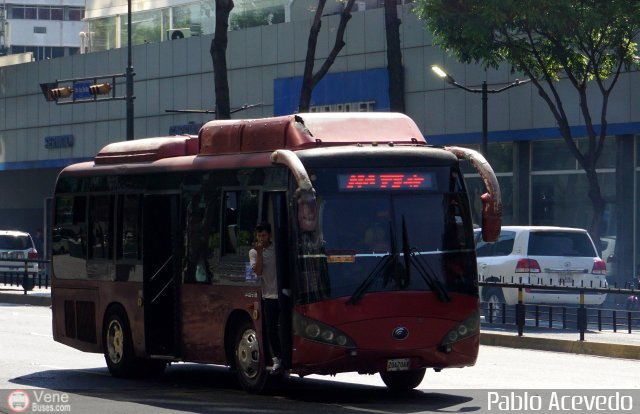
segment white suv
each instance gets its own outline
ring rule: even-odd
[[[9,277],[21,276],[25,269],[25,259],[35,260],[39,257],[33,241],[29,233],[17,231],[0,230],[0,277],[2,277],[7,281]],[[36,276],[38,272],[38,263],[27,263],[27,269],[28,275],[32,278]]]
[[[498,241],[494,243],[483,242],[477,229],[476,231],[476,246],[478,270],[481,281],[496,281],[561,286],[607,287],[606,274],[606,264],[598,255],[592,240],[586,230],[573,228],[530,226],[503,226]],[[523,303],[540,304],[580,304],[580,292],[567,290],[545,290],[542,285],[540,289],[531,288],[523,289]],[[514,304],[518,302],[518,292],[516,288],[503,288],[482,286],[480,298],[499,307],[499,303]],[[607,293],[585,292],[585,305],[599,305],[603,303]]]

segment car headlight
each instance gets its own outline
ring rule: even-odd
[[[351,348],[355,347],[353,340],[340,330],[315,320],[303,316],[298,313],[294,312],[293,317],[293,333],[301,337],[323,343],[344,347]]]

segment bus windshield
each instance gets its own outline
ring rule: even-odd
[[[447,302],[450,292],[477,294],[477,279],[472,229],[468,199],[459,180],[459,174],[450,172],[451,167],[438,167],[430,170],[411,168],[411,172],[401,171],[387,171],[359,174],[335,172],[328,170],[316,172],[317,199],[315,205],[316,225],[313,231],[299,231],[299,301],[306,302],[349,296],[354,304],[367,292],[411,290],[434,291],[440,300]],[[394,187],[382,181],[389,176],[399,177]]]

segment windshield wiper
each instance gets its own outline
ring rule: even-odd
[[[451,300],[445,285],[435,276],[433,270],[428,263],[423,263],[421,260],[416,260],[415,264],[419,274],[431,290],[435,292],[438,299],[442,302],[449,302]],[[412,250],[410,256],[419,258],[423,256],[422,255]],[[430,271],[427,271],[424,266],[424,264],[428,267]]]
[[[427,271],[420,260],[416,260],[415,264],[419,274],[431,290],[435,292],[439,300],[443,302],[449,302],[450,298],[445,286],[442,283],[434,274],[433,269],[428,269],[432,272]],[[402,248],[406,270],[406,278],[404,281],[408,287],[410,281],[411,258],[418,255],[411,249],[408,234],[406,227],[405,218],[403,214],[402,219],[402,234],[403,244]]]
[[[390,222],[389,221],[390,235],[390,252],[383,256],[366,278],[357,288],[346,303],[352,305],[358,303],[364,294],[375,280],[382,275],[383,277],[383,286],[387,285],[389,281],[389,266],[391,266],[395,272],[398,266],[398,259],[399,255],[397,251],[393,230]]]
[[[391,261],[394,260],[394,256],[388,253],[384,255],[367,277],[357,288],[346,303],[352,305],[358,303],[364,294],[377,277],[384,274],[383,270],[385,270]]]

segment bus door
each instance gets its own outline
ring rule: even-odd
[[[287,202],[286,192],[268,192],[264,194],[264,199],[262,205],[268,210],[264,212],[264,216],[272,225],[272,239],[276,248],[276,268],[277,266],[280,306],[281,311],[279,323],[280,325],[280,339],[284,360],[291,361],[292,336],[291,329],[292,306],[291,293],[290,256],[289,252],[291,251],[289,232]],[[289,294],[283,294],[283,291]]]
[[[179,273],[177,269],[179,262],[177,255],[179,242],[178,219],[179,196],[175,194],[165,195],[145,195],[143,202],[143,270],[144,320],[146,349],[147,355],[168,356],[177,356],[178,351],[176,339],[179,331],[178,327],[177,306]]]

